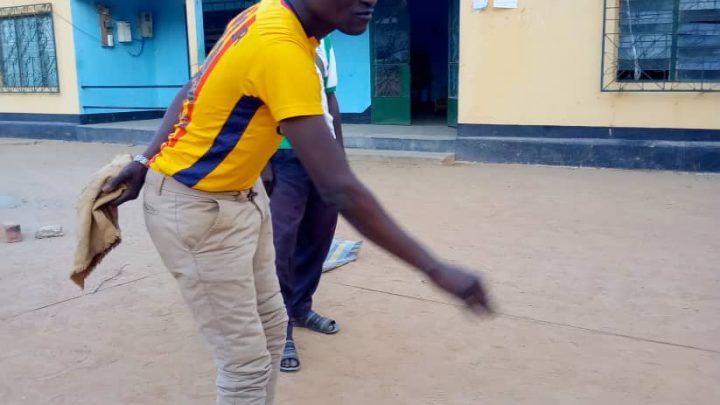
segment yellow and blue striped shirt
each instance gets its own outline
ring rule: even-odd
[[[210,54],[199,72],[194,78],[178,122],[158,155],[151,159],[150,168],[173,178],[189,187],[208,192],[240,191],[253,187],[263,168],[282,140],[278,127],[280,121],[297,116],[323,115],[320,80],[316,72],[315,56],[318,40],[308,37],[290,5],[283,0],[264,0],[236,17],[228,26],[223,36]]]

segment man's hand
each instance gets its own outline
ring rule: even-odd
[[[451,266],[444,265],[430,272],[430,277],[435,284],[442,289],[463,301],[467,307],[477,315],[493,315],[494,311],[482,281],[479,275]]]
[[[103,187],[103,192],[109,192],[115,189],[122,184],[127,184],[128,188],[119,198],[109,204],[116,207],[126,202],[137,198],[145,182],[145,176],[148,170],[148,168],[141,163],[133,161],[126,165],[117,176],[109,180],[105,184]]]
[[[160,151],[162,146],[168,139],[169,135],[173,133],[176,124],[180,119],[183,108],[183,102],[186,100],[188,92],[196,77],[192,78],[178,92],[165,113],[162,121],[159,127],[147,148],[142,155],[146,157],[156,156]],[[103,192],[109,192],[115,189],[122,184],[127,184],[128,188],[119,198],[109,204],[116,207],[126,202],[137,198],[144,184],[146,175],[148,168],[141,163],[133,161],[125,166],[117,176],[107,181],[103,188]]]

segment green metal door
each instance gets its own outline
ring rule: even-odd
[[[447,116],[448,125],[452,127],[457,127],[458,121],[458,98],[459,74],[459,0],[450,0],[449,20],[449,66]]]
[[[411,125],[411,86],[410,63],[410,16],[408,6],[408,0],[398,0],[392,1],[386,0],[378,2],[375,10],[371,34],[372,80],[372,98],[371,119],[374,124],[386,124]]]

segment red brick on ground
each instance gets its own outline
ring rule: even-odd
[[[8,222],[1,225],[0,230],[0,238],[7,243],[15,243],[19,242],[23,240],[22,232],[21,231],[21,226],[16,223]]]

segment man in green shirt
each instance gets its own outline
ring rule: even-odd
[[[312,310],[312,297],[320,282],[323,264],[331,245],[338,218],[338,212],[324,202],[288,140],[284,138],[279,149],[270,162],[273,175],[270,204],[272,215],[274,242],[276,253],[276,269],[289,318],[285,348],[281,365],[281,371],[292,372],[300,370],[300,362],[293,336],[293,326],[306,327],[319,333],[336,334],[340,328],[334,320],[320,315]],[[337,85],[337,72],[334,52],[330,38],[325,37],[316,51],[316,66],[325,91],[322,96],[325,122],[342,147],[341,119],[335,92]]]

